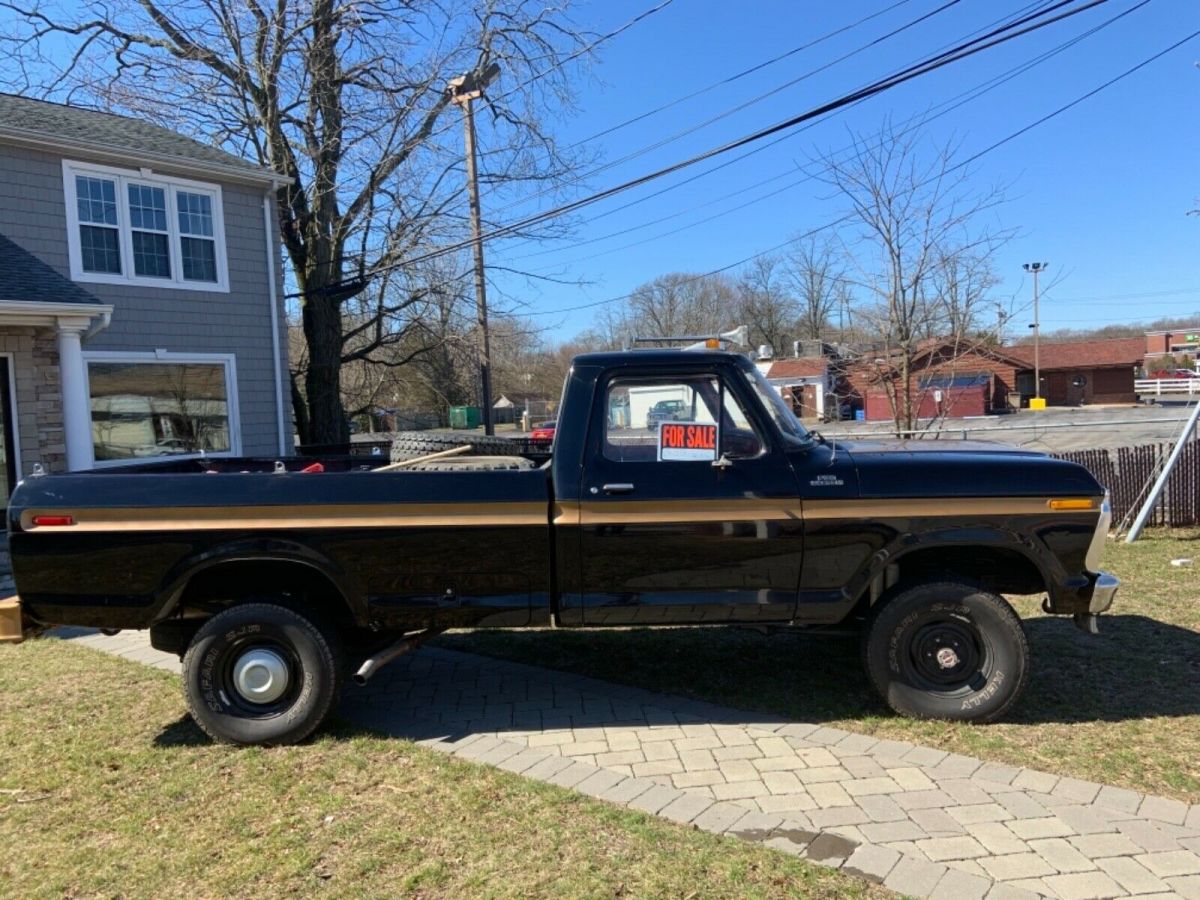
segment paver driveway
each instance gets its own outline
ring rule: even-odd
[[[367,687],[347,689],[341,714],[359,725],[711,831],[725,832],[861,874],[908,895],[952,898],[1042,896],[1068,898],[1128,896],[1200,898],[1200,806],[1030,770],[989,763],[903,742],[884,740],[458,652],[427,648],[386,668]],[[178,660],[150,649],[143,634],[124,634],[111,638],[74,629],[62,635],[145,663],[178,671]]]

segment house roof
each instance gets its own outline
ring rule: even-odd
[[[9,94],[0,93],[0,140],[51,145],[73,150],[120,152],[126,165],[138,162],[173,162],[259,181],[284,182],[284,177],[237,156],[147,121],[121,115]]]
[[[1142,362],[1146,352],[1145,337],[1137,337],[1066,342],[1042,342],[1038,351],[1039,362],[1041,370],[1068,369],[1083,369],[1137,365]],[[1002,348],[1005,353],[1022,361],[1031,369],[1034,365],[1035,354],[1033,343]]]
[[[827,368],[827,360],[821,356],[811,358],[796,358],[776,360],[771,365],[766,374],[767,378],[771,379],[797,377],[812,377],[824,375]]]
[[[84,305],[102,305],[100,300],[86,291],[35,256],[0,233],[0,301],[19,301],[41,303],[72,303]]]

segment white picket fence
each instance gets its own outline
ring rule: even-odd
[[[1142,398],[1150,398],[1165,397],[1169,399],[1180,397],[1200,396],[1200,378],[1179,378],[1173,379],[1164,378],[1160,379],[1135,379],[1135,393]]]

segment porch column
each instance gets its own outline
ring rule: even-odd
[[[58,343],[62,408],[67,468],[71,470],[87,469],[93,466],[92,433],[85,365],[82,353],[81,336],[88,326],[89,321],[60,320],[58,326]]]

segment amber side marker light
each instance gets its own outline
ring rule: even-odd
[[[36,527],[52,527],[71,526],[75,524],[75,520],[73,516],[65,515],[42,515],[40,516],[34,515],[31,520],[32,524]]]
[[[1091,498],[1070,498],[1068,499],[1052,499],[1048,501],[1049,508],[1053,510],[1091,510],[1096,508],[1096,501]]]

